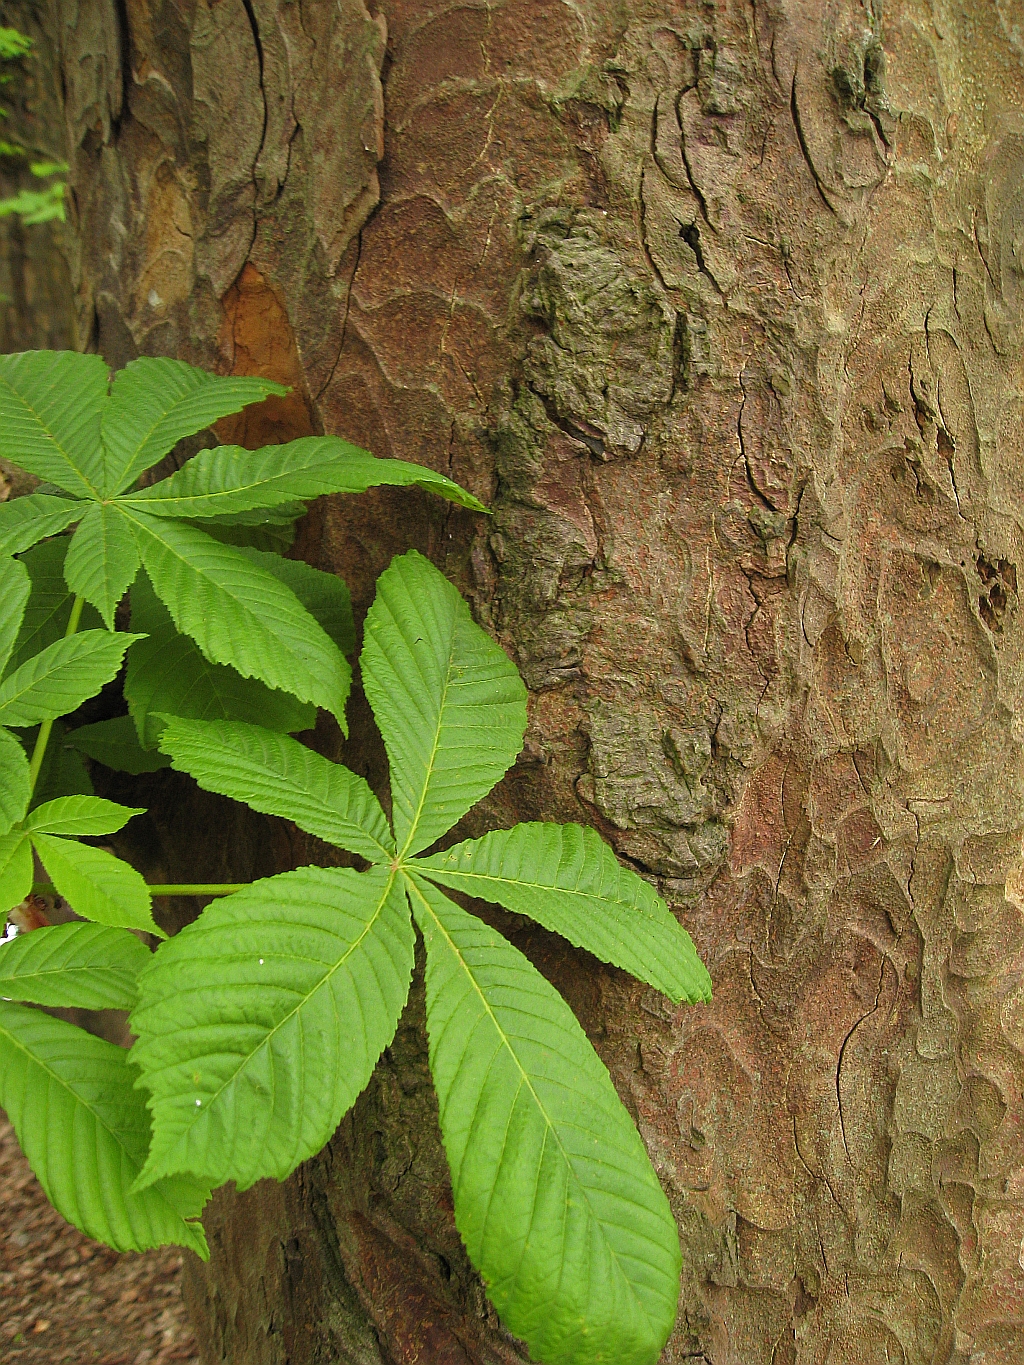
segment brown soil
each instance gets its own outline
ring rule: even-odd
[[[12,1129],[0,1111],[0,1360],[5,1365],[154,1365],[200,1365],[196,1344],[179,1294],[181,1255],[174,1247],[141,1254],[118,1254],[89,1240],[52,1210],[18,1146]]]

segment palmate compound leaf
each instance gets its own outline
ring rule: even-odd
[[[0,428],[3,432],[4,455],[15,464],[81,498],[99,498],[102,479],[101,412],[108,399],[108,369],[101,357],[70,352],[35,351],[0,356]]]
[[[0,1000],[0,1105],[6,1110],[23,1151],[51,1203],[68,1220],[88,1235],[119,1250],[143,1250],[169,1243],[189,1247],[206,1260],[208,1253],[202,1228],[197,1219],[209,1195],[209,1187],[191,1178],[171,1178],[136,1194],[131,1188],[142,1168],[149,1143],[150,1125],[143,1095],[135,1088],[137,1073],[127,1051],[38,1010]]]
[[[201,722],[166,716],[159,747],[171,757],[174,770],[188,773],[206,790],[240,800],[259,812],[293,820],[300,828],[325,841],[355,853],[372,862],[389,862],[394,856],[394,845],[383,810],[364,778],[320,756],[297,741],[258,726],[235,722]]]
[[[187,524],[131,512],[131,518],[143,563],[156,594],[167,607],[178,631],[191,636],[210,661],[230,665],[245,677],[253,677],[331,712],[347,734],[344,706],[350,684],[351,668],[338,648],[287,586],[235,548],[219,543]]]
[[[150,895],[143,878],[134,868],[102,849],[61,837],[29,831],[32,844],[58,893],[78,915],[94,922],[114,927],[144,931],[162,938],[167,937],[152,919]]]
[[[136,576],[140,563],[138,550],[130,524],[114,504],[95,504],[89,508],[71,539],[64,566],[65,579],[72,592],[81,596],[99,612],[108,630],[113,630],[115,609]]]
[[[456,1221],[470,1258],[483,1275],[491,1299],[508,1329],[528,1342],[533,1357],[547,1365],[654,1365],[671,1330],[677,1309],[681,1261],[676,1224],[637,1132],[606,1071],[562,997],[503,936],[460,909],[423,878],[406,873],[413,910],[426,944],[427,1027],[442,1135],[452,1175]]]
[[[175,474],[125,500],[126,505],[154,516],[192,519],[233,514],[338,492],[358,493],[379,485],[418,486],[480,513],[486,510],[480,502],[454,482],[423,466],[390,459],[379,459],[335,436],[304,437],[280,446],[268,446],[254,452],[235,446],[222,446],[199,452]]]
[[[363,686],[387,749],[390,767],[396,845],[404,857],[428,847],[486,794],[505,773],[520,750],[526,725],[526,690],[512,661],[473,621],[468,607],[456,589],[422,556],[413,550],[393,560],[378,580],[376,597],[366,618],[361,664]]]
[[[272,689],[254,678],[245,677],[226,664],[211,663],[190,636],[178,633],[167,610],[154,593],[147,574],[141,574],[131,590],[132,628],[147,635],[129,654],[123,691],[138,735],[147,749],[156,744],[163,723],[162,714],[209,720],[222,719],[253,721],[275,731],[290,732],[314,728],[317,708],[285,691]]]
[[[32,930],[0,945],[0,997],[54,1007],[74,1007],[90,1009],[131,1009],[137,999],[137,982],[140,973],[152,955],[132,932],[91,923],[72,922]]]
[[[126,649],[139,637],[132,634],[90,630],[56,642],[25,662],[0,685],[0,725],[23,727],[69,714],[84,701],[93,696],[117,674]]]
[[[141,473],[159,461],[181,439],[212,426],[214,422],[272,394],[282,396],[289,390],[280,384],[261,378],[213,375],[177,360],[163,357],[144,357],[129,363],[115,375],[109,401],[102,415],[102,436],[105,452],[103,495],[110,497],[129,487]]]
[[[673,1000],[694,1003],[711,1000],[711,980],[686,931],[679,925],[657,892],[633,871],[620,865],[613,851],[594,830],[580,826],[531,822],[461,843],[444,852],[417,860],[416,866],[432,880],[528,916],[582,948],[657,988]]]
[[[90,503],[41,493],[35,493],[17,497],[0,505],[0,554],[13,555],[25,550],[44,538],[58,534],[74,522],[80,520],[89,508]]]
[[[381,1051],[392,1040],[410,983],[415,940],[400,876],[385,866],[365,872],[308,867],[256,883],[208,908],[201,917],[164,946],[140,978],[141,1000],[131,1019],[154,1122],[153,1145],[138,1187],[176,1172],[200,1173],[217,1185],[232,1178],[243,1190],[265,1175],[284,1178],[300,1161],[320,1151],[368,1081]]]

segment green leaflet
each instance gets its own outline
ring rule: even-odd
[[[216,663],[229,664],[245,677],[253,677],[332,712],[346,731],[344,706],[351,671],[342,654],[290,590],[274,576],[250,562],[240,550],[219,543],[188,525],[131,513],[144,567],[158,596],[168,608],[178,630],[193,637],[206,657]]]
[[[0,614],[0,676],[4,674],[18,637],[25,609],[30,596],[31,584],[27,569],[19,561],[11,559],[0,559],[0,603],[2,607]]]
[[[84,701],[95,694],[117,674],[126,649],[139,637],[132,634],[90,630],[56,642],[25,662],[0,685],[0,725],[23,727],[69,714]]]
[[[75,1227],[119,1250],[141,1250],[170,1243],[190,1247],[206,1260],[208,1253],[201,1225],[196,1221],[208,1197],[208,1187],[192,1180],[170,1180],[136,1194],[130,1189],[143,1165],[149,1140],[149,1121],[142,1094],[135,1088],[137,1073],[126,1051],[41,1011],[0,1000],[0,1103],[10,1118],[20,1144],[51,1203]]]
[[[103,495],[109,497],[129,487],[141,473],[155,464],[183,438],[213,425],[216,421],[272,394],[283,395],[289,391],[284,386],[261,378],[215,376],[174,359],[145,357],[131,362],[115,375],[110,398],[102,417],[102,438],[106,453]]]
[[[143,808],[130,808],[96,796],[76,794],[57,798],[35,808],[24,822],[24,829],[31,832],[59,835],[100,836],[117,832],[134,816],[145,812]]]
[[[83,516],[89,504],[46,494],[35,493],[15,498],[0,505],[0,554],[13,555],[25,550],[45,537],[56,535]]]
[[[142,749],[132,716],[119,716],[109,720],[78,728],[68,734],[64,741],[65,747],[73,748],[112,769],[136,775],[147,772],[153,772],[169,766],[169,760],[158,751]],[[134,656],[128,661],[130,670]],[[209,668],[220,667],[206,664]]]
[[[655,1365],[676,1317],[681,1261],[675,1222],[640,1139],[603,1066],[562,998],[515,948],[420,877],[410,877],[410,899],[427,948],[427,1015],[431,1068],[438,1096],[441,1130],[452,1176],[457,1225],[470,1257],[483,1275],[491,1298],[508,1329],[527,1340],[533,1356],[549,1365],[604,1361],[618,1365]]]
[[[28,570],[31,580],[31,592],[18,635],[14,653],[8,663],[8,671],[12,671],[50,645],[65,637],[74,599],[64,579],[63,568],[70,541],[65,536],[36,546],[21,556],[20,561]],[[103,623],[93,607],[86,605],[81,615],[80,630],[101,628]]]
[[[431,845],[494,786],[519,754],[526,725],[526,692],[516,669],[498,645],[475,624],[462,597],[425,558],[413,551],[395,559],[378,580],[377,595],[366,618],[361,664],[363,685],[384,740],[390,764],[396,843],[404,857]]]
[[[482,504],[450,480],[424,467],[402,461],[378,459],[334,436],[304,437],[281,446],[267,446],[253,453],[237,446],[222,446],[200,452],[169,478],[124,500],[127,505],[155,516],[191,519],[240,513],[298,500],[305,501],[327,494],[340,492],[357,493],[378,485],[419,486],[478,512],[486,511]]]
[[[152,919],[150,894],[141,875],[131,866],[99,848],[46,834],[30,832],[32,844],[59,895],[83,918],[112,927],[143,930],[162,938],[167,937]]]
[[[33,879],[33,863],[31,845],[20,830],[0,836],[0,922],[5,917],[9,910],[18,905],[30,892]]]
[[[221,719],[256,721],[269,729],[290,732],[312,729],[316,722],[316,708],[285,691],[271,689],[256,679],[244,677],[229,665],[213,663],[205,657],[194,640],[177,632],[166,608],[154,594],[148,576],[143,573],[132,588],[132,627],[148,636],[134,647],[128,658],[124,692],[138,734],[146,747],[156,745],[165,714],[208,720]]]
[[[256,811],[291,819],[301,828],[326,841],[360,855],[372,862],[389,861],[394,855],[394,845],[383,811],[365,780],[340,765],[334,764],[292,739],[257,726],[235,723],[206,723],[169,717],[160,737],[160,748],[172,757],[174,769],[191,774],[202,788],[243,801]]]
[[[94,795],[94,789],[80,752],[65,746],[66,728],[63,721],[59,719],[53,722],[50,738],[31,799],[31,806],[35,808],[59,797],[74,795]],[[30,753],[38,734],[38,729],[22,733],[27,748]]]
[[[383,867],[366,873],[309,867],[263,881],[214,905],[166,945],[142,975],[142,999],[131,1020],[154,1121],[153,1143],[138,1189],[174,1172],[200,1172],[217,1183],[233,1178],[243,1190],[265,1175],[283,1178],[301,1161],[319,1151],[367,1083],[382,1049],[391,1041],[407,995],[413,963],[413,932],[398,875]]]
[[[653,888],[630,869],[623,867],[596,831],[576,825],[529,823],[465,842],[416,863],[425,875],[444,885],[529,916],[576,945],[648,982],[675,1001],[699,1002],[711,999],[711,980],[690,939]]]
[[[5,456],[17,465],[79,497],[97,498],[102,480],[102,449],[100,443],[100,416],[108,393],[108,372],[105,362],[98,356],[69,352],[36,351],[0,356],[0,428]]]
[[[127,931],[89,923],[72,922],[33,930],[0,945],[0,997],[54,1007],[131,1009],[137,1000],[137,978],[152,956],[136,936]]]
[[[139,566],[139,554],[129,522],[114,504],[94,504],[86,513],[71,540],[64,566],[66,582],[74,594],[80,595],[99,612],[108,630],[113,630],[115,609],[137,574]]]
[[[27,755],[18,740],[7,730],[0,728],[0,835],[5,835],[17,821],[22,820],[30,800],[29,765]]]
[[[350,655],[355,651],[356,638],[349,591],[346,582],[336,575],[318,570],[302,561],[286,559],[276,554],[263,552],[251,547],[245,547],[239,551],[252,562],[265,569],[287,585],[345,656]]]

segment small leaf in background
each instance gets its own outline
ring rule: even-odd
[[[298,502],[281,504],[274,508],[231,516],[208,518],[189,524],[223,543],[243,548],[249,548],[281,555],[294,543],[297,529],[296,522],[307,513],[305,504]]]
[[[30,892],[33,879],[33,863],[31,847],[27,839],[20,830],[0,836],[0,922],[9,910],[20,903]]]
[[[79,836],[100,836],[117,832],[134,816],[145,813],[144,809],[127,807],[103,798],[86,795],[71,795],[57,798],[36,807],[24,822],[24,830],[36,833]]]
[[[301,829],[374,862],[390,861],[394,854],[394,843],[383,810],[364,778],[326,759],[291,738],[269,732],[265,728],[237,723],[204,723],[168,716],[160,738],[161,749],[172,757],[174,769],[191,774],[203,789],[243,801],[256,811],[293,820]]]
[[[208,907],[201,917],[162,947],[140,979],[140,1003],[130,1020],[154,1119],[153,1142],[140,1185],[175,1172],[201,1173],[216,1184],[232,1178],[242,1190],[264,1176],[285,1177],[300,1161],[320,1150],[369,1080],[381,1051],[390,1043],[407,996],[413,964],[414,940],[408,907],[398,876],[385,866],[360,875],[349,869],[307,867],[263,881]],[[183,1014],[192,1022],[181,1030]]]
[[[256,677],[272,688],[280,689],[332,712],[346,731],[344,708],[352,671],[340,651],[296,598],[295,594],[271,574],[251,563],[241,551],[220,543],[185,524],[133,513],[133,522],[145,569],[156,593],[169,610],[177,630],[192,637],[210,661],[230,665],[245,677]]]
[[[336,575],[318,570],[300,560],[285,559],[278,555],[246,548],[241,551],[254,563],[265,569],[287,585],[341,651],[343,655],[350,656],[355,650],[356,637],[349,590],[345,581]]]
[[[102,437],[105,450],[103,496],[112,496],[129,487],[141,473],[154,465],[182,439],[212,426],[216,421],[272,394],[283,396],[289,390],[276,382],[256,377],[217,376],[168,357],[144,357],[129,363],[115,375],[110,398],[102,417]]]
[[[0,677],[5,670],[16,644],[31,591],[31,583],[27,569],[16,559],[0,558],[0,637]]]
[[[78,497],[98,499],[102,480],[101,413],[108,400],[108,368],[101,357],[70,351],[34,351],[0,356],[0,422],[5,457],[39,478],[50,481]]]
[[[54,723],[30,803],[31,807],[35,808],[59,797],[74,795],[94,795],[93,786],[80,752],[67,748],[64,743],[66,728],[63,721],[58,719]],[[31,753],[38,730],[21,733],[27,752]]]
[[[65,747],[75,749],[107,767],[134,775],[156,771],[170,766],[170,760],[158,751],[142,749],[134,721],[130,716],[120,716],[105,721],[79,727],[67,734],[64,741]],[[149,641],[142,641],[135,649],[146,646]],[[129,655],[129,668],[133,657]]]
[[[75,596],[68,587],[64,577],[64,563],[70,540],[65,536],[37,545],[20,556],[20,561],[28,570],[31,580],[31,591],[13,655],[8,665],[8,673],[65,636]],[[83,630],[102,628],[103,623],[94,608],[85,604],[78,629]]]
[[[533,1357],[550,1365],[604,1361],[622,1365],[655,1365],[676,1318],[681,1260],[676,1224],[640,1138],[605,1069],[564,1000],[523,955],[495,931],[462,910],[423,879],[415,877],[409,897],[427,948],[426,994],[430,1063],[438,1098],[440,1125],[451,1171],[457,1224],[472,1263],[482,1272],[490,1298],[508,1329],[528,1342]]]
[[[0,725],[22,727],[68,715],[116,676],[127,648],[139,637],[134,634],[89,630],[56,642],[25,662],[0,685]]]
[[[134,868],[104,850],[63,838],[31,832],[33,846],[58,893],[77,915],[94,922],[120,928],[137,929],[166,939],[166,934],[152,920],[150,895],[143,878]]]
[[[363,686],[387,749],[390,767],[396,844],[403,854],[413,854],[429,846],[490,791],[514,761],[521,748],[526,726],[526,690],[514,665],[495,642],[475,624],[461,595],[424,557],[413,551],[395,559],[378,580],[376,597],[366,618],[361,664]]]
[[[36,929],[0,945],[0,997],[52,1007],[131,1010],[137,999],[137,983],[140,972],[149,962],[152,954],[132,932],[91,923],[73,922]]]
[[[162,727],[161,715],[166,714],[204,720],[230,719],[254,722],[274,731],[297,732],[315,727],[317,708],[285,691],[272,689],[254,678],[246,678],[227,665],[209,662],[193,639],[177,632],[167,610],[155,595],[147,575],[142,574],[132,589],[132,628],[148,635],[129,653],[124,689],[132,719],[146,746],[155,746]]]
[[[205,1260],[209,1254],[201,1224],[197,1220],[210,1193],[200,1181],[166,1181],[135,1194],[131,1189],[145,1161],[151,1129],[143,1095],[135,1087],[138,1074],[127,1051],[38,1010],[0,1000],[0,1105],[5,1109],[25,1155],[52,1205],[85,1234],[121,1251],[140,1251],[170,1243],[191,1248]]]
[[[64,566],[65,578],[73,593],[81,596],[99,612],[108,630],[113,630],[115,608],[136,577],[140,562],[138,549],[129,523],[115,505],[97,504],[89,509],[71,539]]]
[[[0,834],[6,834],[16,822],[23,818],[30,799],[29,762],[26,753],[19,741],[7,730],[0,728]]]

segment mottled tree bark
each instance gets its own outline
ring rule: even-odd
[[[53,0],[77,215],[78,333],[116,365],[148,352],[287,379],[293,394],[221,432],[252,444],[324,430],[446,471],[494,506],[488,521],[408,491],[326,502],[306,521],[301,553],[347,576],[361,610],[391,553],[416,544],[449,574],[518,663],[532,692],[524,755],[463,833],[529,817],[590,822],[659,887],[692,930],[716,983],[711,1007],[686,1011],[509,916],[499,921],[570,999],[634,1114],[677,1214],[686,1258],[679,1322],[663,1360],[738,1365],[1012,1364],[1024,1358],[1021,673],[1017,570],[1023,559],[1024,25],[1012,0],[722,0],[514,0],[436,5],[420,0],[139,0]],[[207,1362],[483,1365],[525,1359],[489,1310],[455,1234],[415,992],[394,1045],[328,1149],[286,1184],[218,1198],[209,1221],[214,1259],[188,1273]],[[316,856],[284,829],[269,844],[237,826],[217,865]],[[349,758],[383,788],[384,770],[357,697]]]

